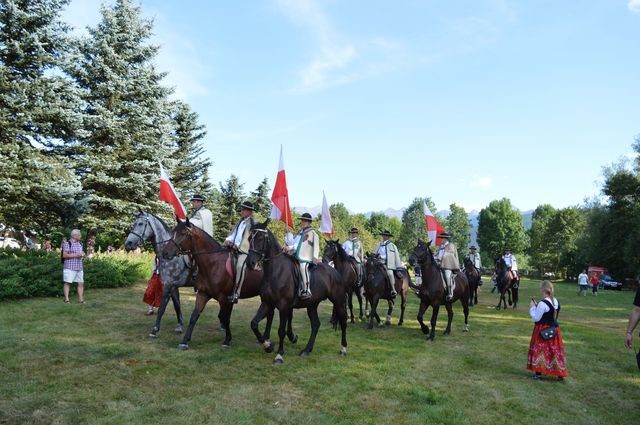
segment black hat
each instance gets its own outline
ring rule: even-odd
[[[194,201],[195,200],[204,202],[205,200],[205,198],[198,194],[196,194],[191,197],[190,201]]]
[[[393,237],[393,233],[392,235],[388,230],[384,230],[381,234],[381,236],[384,236]]]
[[[359,233],[358,228],[354,227],[353,226],[350,230],[350,233]]]
[[[471,250],[476,250],[477,248],[473,245],[472,245],[468,248]]]
[[[444,233],[441,233],[438,237],[442,239],[450,239],[450,235],[446,232],[442,232]]]
[[[512,251],[510,247],[505,247],[503,251],[505,252],[507,251],[511,252]]]
[[[240,206],[241,209],[252,210],[250,211],[255,211],[255,209],[253,203],[249,201],[244,201]]]
[[[309,213],[303,213],[299,219],[300,220],[305,220],[311,222],[312,222],[313,219]]]

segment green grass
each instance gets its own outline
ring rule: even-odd
[[[447,315],[441,310],[435,342],[426,342],[415,319],[418,305],[416,296],[410,298],[403,327],[396,327],[399,312],[395,312],[391,327],[366,330],[363,322],[348,326],[349,356],[339,357],[340,337],[328,324],[331,304],[323,302],[321,312],[322,325],[313,354],[306,359],[296,356],[310,334],[305,311],[295,312],[294,329],[301,339],[295,346],[287,342],[284,366],[273,365],[274,355],[262,352],[248,326],[259,300],[241,300],[232,318],[233,341],[230,349],[221,348],[222,336],[217,324],[218,305],[210,301],[194,332],[189,351],[177,351],[181,336],[172,333],[176,318],[170,306],[157,341],[147,337],[156,316],[144,316],[143,283],[129,288],[86,290],[87,305],[65,304],[58,298],[41,298],[0,303],[0,424],[124,424],[164,423],[169,424],[302,424],[500,424],[507,423],[610,424],[636,423],[640,404],[640,375],[633,354],[622,346],[633,296],[630,292],[604,291],[597,297],[577,297],[575,284],[557,284],[557,294],[563,306],[560,316],[570,377],[563,384],[552,380],[532,381],[525,365],[532,324],[526,300],[538,294],[538,282],[524,281],[521,287],[521,305],[517,310],[495,311],[497,297],[486,289],[480,294],[480,305],[470,309],[470,333],[462,333],[462,311],[456,304],[452,336],[442,336]],[[195,299],[188,288],[181,291],[186,318],[190,313]]]

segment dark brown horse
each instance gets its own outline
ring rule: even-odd
[[[172,243],[168,243],[163,250],[163,257],[168,259],[181,254],[188,254],[197,266],[198,270],[195,286],[197,290],[196,304],[191,316],[188,328],[179,347],[186,350],[196,323],[208,301],[213,298],[219,303],[220,307],[218,317],[225,332],[223,347],[229,347],[232,336],[230,329],[230,321],[233,305],[227,298],[232,294],[234,283],[229,262],[232,254],[228,248],[223,247],[204,231],[193,225],[188,221],[179,223],[172,232]],[[242,286],[240,295],[241,299],[254,297],[260,295],[263,276],[262,272],[248,269]],[[267,338],[270,331],[271,321],[274,315],[268,315],[266,330]]]
[[[369,314],[370,319],[368,329],[373,329],[373,319],[375,318],[378,324],[381,326],[381,320],[377,312],[377,306],[380,299],[386,299],[388,302],[388,309],[386,317],[386,321],[382,325],[390,325],[391,315],[393,311],[394,302],[389,291],[388,276],[379,254],[375,253],[367,253],[365,259],[365,272],[364,293],[366,298],[371,306],[371,310]],[[401,300],[401,312],[398,326],[402,326],[406,306],[408,289],[411,284],[410,276],[406,270],[402,269],[398,271],[403,275],[401,280],[394,273],[395,279],[394,283],[397,294]]]
[[[360,314],[359,317],[362,321],[364,318],[362,303],[362,286],[356,269],[359,265],[356,262],[354,258],[348,255],[338,240],[327,240],[323,253],[322,260],[325,263],[333,262],[335,268],[342,276],[343,280],[347,286],[348,290],[348,305],[350,313],[350,317],[351,323],[355,323],[353,311],[353,294],[355,293],[358,300]]]
[[[507,294],[509,307],[513,305],[513,309],[517,308],[518,298],[519,279],[511,279],[511,275],[507,265],[502,257],[497,257],[495,264],[495,272],[498,291],[500,295],[499,302],[495,309],[500,310],[503,305],[505,310],[507,308],[507,304],[505,300],[505,294]],[[513,296],[513,302],[512,299],[512,294]]]
[[[475,266],[469,257],[465,257],[463,261],[464,267],[464,271],[468,281],[469,285],[470,292],[469,301],[469,306],[473,306],[474,304],[478,304],[478,289],[481,277],[479,270]]]
[[[455,277],[455,285],[453,293],[453,299],[447,302],[442,271],[436,263],[432,252],[430,248],[430,242],[425,242],[420,240],[414,249],[409,261],[411,265],[419,264],[422,272],[422,284],[414,289],[419,289],[419,297],[421,302],[417,319],[421,326],[423,333],[429,335],[426,339],[433,340],[435,336],[435,329],[440,306],[444,304],[448,314],[448,323],[443,335],[449,335],[451,331],[451,325],[453,317],[452,303],[458,300],[462,303],[464,318],[464,332],[468,332],[468,315],[469,287],[467,279],[464,273],[457,273]],[[423,318],[424,314],[430,305],[432,308],[431,325],[431,329],[424,323]]]
[[[310,289],[312,294],[310,298],[302,300],[297,296],[301,277],[298,263],[294,258],[282,252],[281,247],[271,232],[267,227],[269,220],[264,223],[258,223],[252,226],[250,240],[250,250],[247,263],[250,268],[256,268],[260,267],[264,269],[264,284],[262,294],[262,304],[255,318],[259,318],[258,314],[279,309],[280,323],[278,331],[279,339],[278,351],[274,361],[277,365],[283,363],[284,347],[283,343],[287,324],[291,320],[293,308],[306,308],[311,324],[311,335],[305,348],[300,352],[300,356],[306,356],[312,351],[321,322],[318,316],[318,304],[325,299],[329,299],[333,304],[333,314],[335,326],[339,323],[342,333],[340,355],[346,355],[347,351],[346,329],[347,325],[346,304],[347,289],[340,274],[333,268],[323,263],[310,267]]]

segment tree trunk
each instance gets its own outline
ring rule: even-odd
[[[97,229],[98,228],[94,227],[88,230],[85,247],[86,251],[85,252],[88,257],[92,256],[95,252]]]

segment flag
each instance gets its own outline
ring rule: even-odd
[[[281,147],[279,163],[279,167],[273,192],[271,198],[273,204],[270,218],[282,221],[290,228],[294,228],[290,208],[288,192],[286,181],[286,175],[284,166],[282,146]]]
[[[160,182],[159,199],[163,201],[167,202],[173,206],[175,213],[180,220],[185,220],[186,216],[186,210],[184,206],[180,200],[167,174],[161,164],[159,162],[160,168]]]
[[[324,233],[326,237],[331,237],[334,233],[332,220],[324,191],[323,192],[323,196],[322,211],[320,228],[319,230]]]
[[[426,201],[423,201],[423,205],[425,217],[425,227],[427,231],[429,239],[435,246],[439,246],[442,242],[442,241],[438,236],[445,231],[444,227],[439,223],[433,214],[427,206]]]

